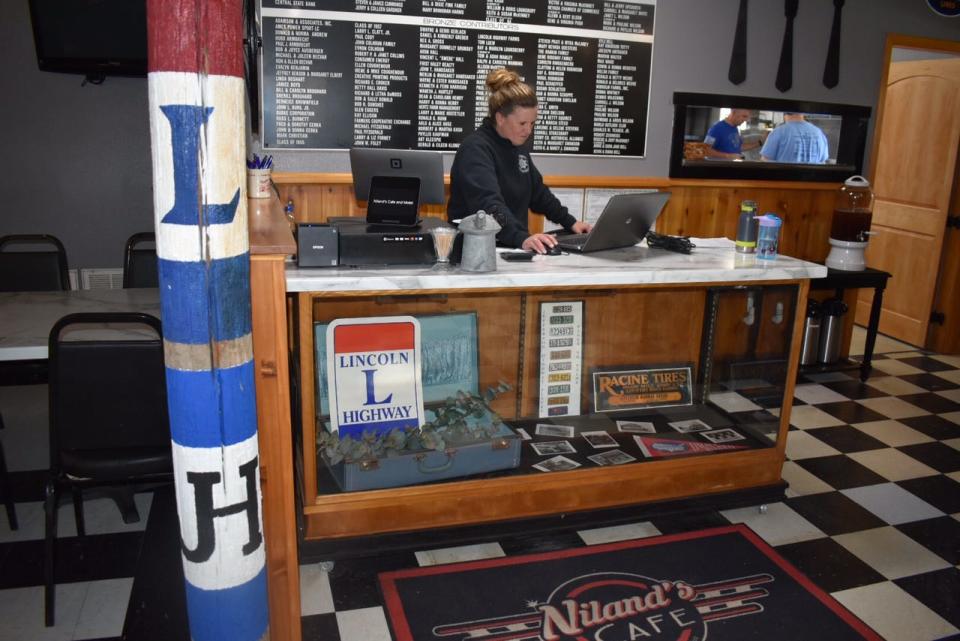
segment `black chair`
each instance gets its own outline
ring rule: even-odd
[[[127,241],[125,248],[123,271],[123,288],[155,288],[159,286],[157,257],[155,243],[155,232],[140,232],[132,235]]]
[[[79,538],[85,535],[81,493],[85,488],[119,486],[132,491],[132,484],[168,482],[172,479],[171,450],[161,326],[157,318],[141,313],[84,313],[65,316],[54,325],[49,335],[49,391],[50,469],[45,491],[46,536],[45,541],[45,619],[47,627],[53,625],[55,602],[55,541],[57,534],[57,506],[60,493],[68,488],[72,494]],[[104,323],[137,324],[156,333],[156,338],[104,337]]]
[[[0,494],[3,498],[9,524],[11,530],[18,530],[18,524],[13,497],[11,492],[2,440],[0,440]],[[4,429],[4,424],[2,416],[0,414],[0,429]]]
[[[11,235],[0,237],[0,291],[7,292],[69,290],[70,286],[66,253],[63,244],[54,236],[43,234],[25,234],[23,235]]]

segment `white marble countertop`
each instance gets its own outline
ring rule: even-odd
[[[743,282],[821,278],[828,274],[825,266],[784,256],[771,260],[757,260],[753,254],[737,254],[730,243],[730,247],[699,247],[687,255],[639,246],[584,255],[538,256],[531,262],[507,262],[498,258],[496,271],[487,273],[467,273],[454,268],[448,271],[438,271],[429,266],[407,266],[356,268],[300,268],[289,262],[286,272],[287,288],[290,292],[344,292],[398,290],[477,289],[491,288],[671,284],[706,284],[722,282]]]
[[[48,341],[50,330],[59,319],[67,314],[83,312],[141,312],[160,317],[159,291],[155,289],[103,289],[95,290],[36,292],[0,292],[0,360],[18,360],[45,359],[48,355]],[[117,330],[122,331],[124,337],[139,337],[149,333],[137,330],[123,330],[111,325],[111,336],[116,336]]]

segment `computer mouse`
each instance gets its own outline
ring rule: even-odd
[[[562,249],[557,245],[550,247],[546,247],[545,255],[554,256],[562,255]]]

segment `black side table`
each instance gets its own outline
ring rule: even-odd
[[[870,268],[860,271],[845,271],[828,268],[828,274],[825,278],[811,279],[810,284],[810,290],[825,290],[834,289],[836,297],[843,299],[844,289],[874,288],[874,293],[865,342],[863,358],[860,365],[860,381],[866,381],[869,377],[872,368],[871,363],[877,335],[883,294],[887,281],[892,275],[886,272]]]

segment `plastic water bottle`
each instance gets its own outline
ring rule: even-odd
[[[743,200],[740,206],[740,213],[738,222],[735,246],[736,252],[743,253],[754,253],[756,248],[758,231],[756,217],[758,210],[757,202],[750,200]]]
[[[782,220],[772,213],[767,213],[762,216],[758,216],[759,225],[759,229],[757,241],[757,259],[772,260],[776,259],[778,252],[778,244],[780,232],[782,224]]]

